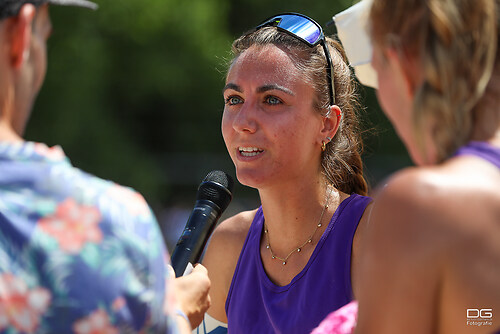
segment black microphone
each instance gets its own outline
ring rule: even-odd
[[[209,173],[202,182],[198,188],[195,205],[186,224],[185,228],[176,245],[171,257],[171,262],[177,278],[182,276],[188,264],[189,263],[194,264],[198,262],[201,256],[207,242],[216,224],[222,213],[227,207],[232,199],[233,180],[229,175],[221,171],[216,170]]]

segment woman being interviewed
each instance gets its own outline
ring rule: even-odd
[[[313,20],[299,14],[283,14],[270,19],[250,33],[244,35],[233,43],[234,58],[228,72],[224,89],[225,106],[222,122],[222,132],[227,148],[236,168],[237,179],[243,184],[258,189],[262,206],[255,210],[238,214],[221,223],[214,232],[203,262],[209,271],[212,283],[211,294],[212,305],[208,312],[214,318],[227,323],[230,333],[309,333],[328,312],[349,302],[356,290],[357,255],[364,224],[363,214],[371,199],[364,197],[368,187],[362,175],[361,144],[357,120],[356,86],[339,43],[323,36],[321,29]]]

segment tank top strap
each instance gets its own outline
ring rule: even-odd
[[[329,244],[331,248],[326,252],[323,252],[323,256],[327,256],[323,259],[324,263],[328,261],[328,254],[335,254],[339,267],[336,269],[340,272],[343,272],[345,285],[345,293],[352,299],[351,264],[351,259],[354,236],[366,208],[372,200],[372,198],[353,193],[350,197],[344,200],[332,219],[338,220],[333,224],[331,224],[331,228],[337,229],[332,236],[335,241]]]
[[[260,206],[257,211],[247,234],[246,238],[239,256],[237,264],[235,269],[230,287],[226,298],[225,309],[227,314],[233,293],[234,283],[238,281],[239,276],[241,273],[241,267],[257,261],[261,260],[253,257],[253,252],[249,251],[255,243],[260,244],[260,236],[262,229],[264,221],[262,206]]]
[[[493,164],[498,168],[500,168],[500,148],[493,146],[486,142],[472,141],[458,149],[454,156],[471,155],[481,158]]]

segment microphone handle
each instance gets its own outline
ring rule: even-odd
[[[171,262],[177,278],[182,276],[189,262],[195,264],[199,261],[206,244],[217,222],[221,215],[220,208],[213,202],[206,200],[199,200],[196,203],[183,232],[180,237],[172,254],[171,258]]]

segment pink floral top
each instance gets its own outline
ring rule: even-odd
[[[329,314],[311,334],[349,334],[353,333],[356,325],[357,319],[358,303],[354,301]]]
[[[73,167],[59,147],[50,148],[43,144],[27,142],[20,144],[0,143],[0,333],[163,333],[176,332],[171,317],[164,314],[163,308],[167,275],[166,264],[168,257],[156,220],[142,196],[133,190],[95,177]]]

